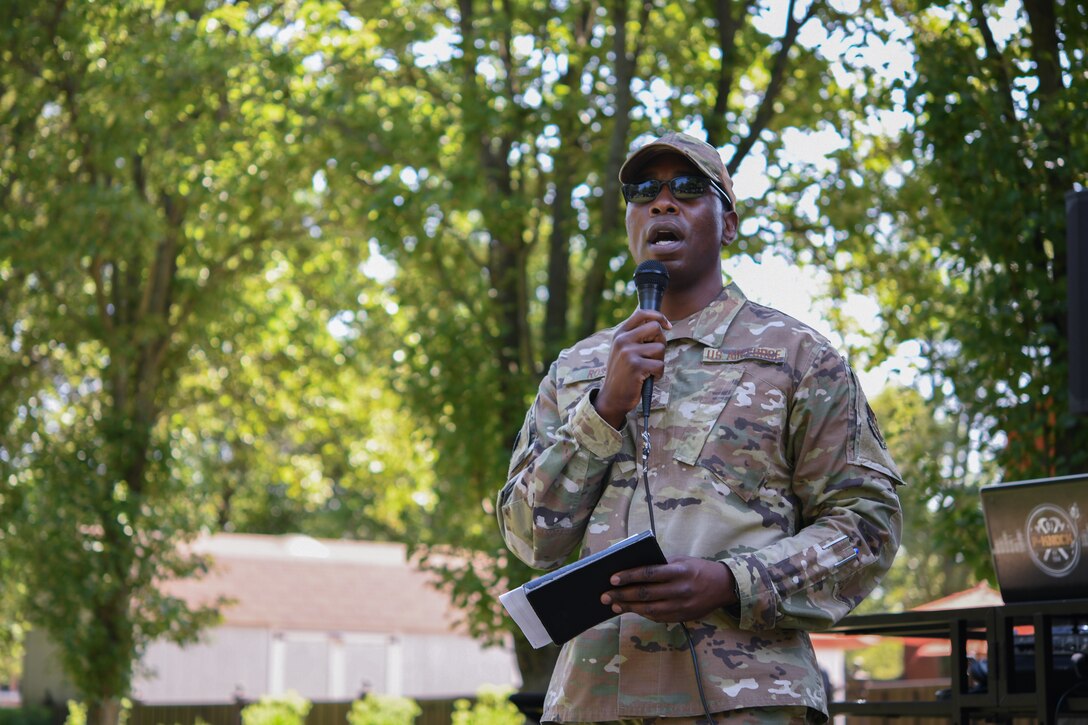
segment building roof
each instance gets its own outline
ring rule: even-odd
[[[970,588],[914,607],[911,611],[927,611],[977,608],[1002,605],[1003,601],[999,592],[991,587],[987,582],[983,581]],[[846,650],[862,648],[876,644],[883,638],[878,635],[848,635],[816,632],[810,634],[815,649],[841,649]],[[918,653],[922,656],[935,656],[948,655],[950,651],[949,639],[945,638],[907,637],[898,637],[897,639],[908,645],[921,648]]]
[[[303,536],[275,536],[219,534],[197,539],[192,550],[213,557],[212,570],[202,578],[169,582],[163,589],[193,605],[212,604],[221,596],[233,601],[221,608],[225,626],[354,633],[417,634],[460,633],[455,610],[446,594],[431,586],[432,577],[407,562],[406,547],[398,544],[315,539]]]
[[[959,609],[964,609],[1003,605],[1003,600],[999,592],[991,587],[985,580],[972,587],[915,607],[911,611],[925,611]]]

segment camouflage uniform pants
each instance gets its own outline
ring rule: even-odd
[[[822,722],[823,718],[816,712],[804,707],[777,707],[773,708],[750,708],[713,714],[716,725],[805,725]],[[657,717],[622,719],[614,721],[591,723],[577,723],[571,725],[708,725],[705,716],[694,716],[692,717]]]

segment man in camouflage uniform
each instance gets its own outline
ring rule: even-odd
[[[621,168],[630,250],[636,261],[660,260],[671,277],[660,311],[638,310],[616,328],[599,332],[560,354],[541,384],[513,451],[509,479],[498,497],[499,525],[509,548],[528,565],[546,570],[563,564],[579,545],[584,557],[651,525],[640,481],[649,480],[657,536],[670,563],[617,573],[602,600],[620,614],[563,646],[546,699],[544,721],[695,723],[703,712],[682,621],[690,632],[707,702],[716,722],[801,722],[825,720],[827,709],[821,675],[806,630],[829,627],[856,606],[874,587],[892,562],[900,541],[901,511],[894,487],[901,482],[853,371],[823,336],[779,311],[748,301],[734,284],[723,285],[720,253],[738,234],[732,183],[716,150],[688,135],[669,134],[635,151]],[[644,472],[641,457],[642,418],[635,412],[644,378],[655,377],[648,431],[653,445]]]

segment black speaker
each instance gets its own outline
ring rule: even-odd
[[[1073,413],[1088,414],[1088,190],[1070,192],[1066,194],[1067,230],[1067,286],[1070,406]]]

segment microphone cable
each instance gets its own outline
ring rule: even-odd
[[[648,476],[648,464],[651,445],[649,431],[649,415],[650,401],[648,395],[644,395],[642,403],[642,429],[641,436],[643,444],[642,451],[642,476],[651,533],[657,537],[652,498]],[[686,638],[693,667],[695,680],[702,708],[708,725],[717,725],[710,712],[703,685],[703,680],[693,638],[685,622],[679,622]]]
[[[634,276],[640,309],[660,310],[663,297],[669,282],[669,273],[664,264],[657,260],[645,260],[637,266]],[[651,444],[649,432],[649,420],[653,383],[653,377],[649,376],[643,381],[641,393],[642,433],[642,473],[650,530],[655,539],[657,535],[653,505],[648,476],[648,467]],[[693,639],[685,622],[680,622],[687,641],[691,656],[698,693],[708,725],[715,725],[715,721],[710,713],[703,687],[703,680]]]

